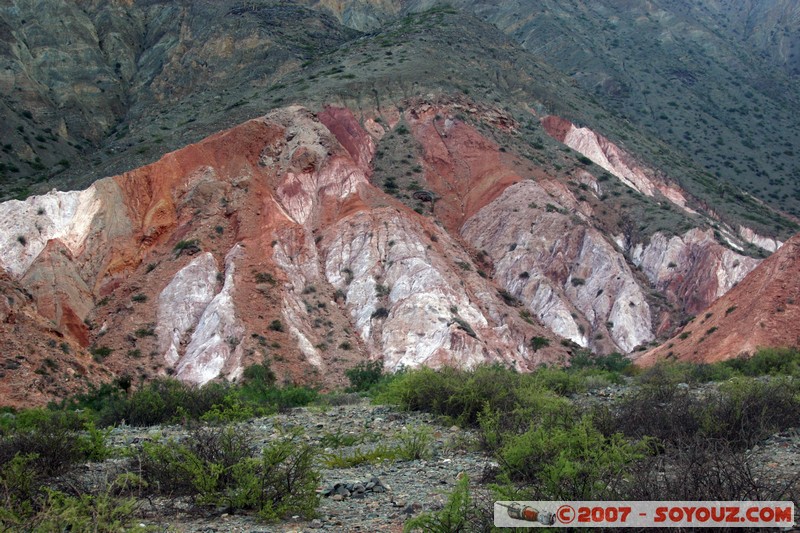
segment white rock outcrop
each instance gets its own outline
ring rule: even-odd
[[[156,335],[159,343],[159,349],[170,367],[174,367],[181,357],[181,347],[188,332],[196,327],[203,313],[215,296],[218,270],[212,253],[206,252],[197,257],[175,274],[171,281],[161,292],[158,299]]]
[[[462,228],[462,234],[468,242],[491,257],[495,268],[494,278],[555,333],[585,347],[590,346],[598,335],[608,335],[618,349],[626,352],[654,338],[649,307],[643,290],[638,284],[623,255],[596,230],[574,222],[550,192],[536,182],[528,180],[512,185],[499,197],[468,220]]]
[[[488,353],[484,339],[488,335],[495,339],[507,339],[494,344],[502,348],[503,357],[524,359],[528,354],[519,339],[512,341],[508,335],[502,335],[503,326],[491,326],[478,306],[459,281],[460,276],[453,271],[456,267],[445,260],[441,251],[432,249],[431,240],[417,220],[390,208],[383,208],[370,213],[360,212],[341,220],[331,233],[334,237],[325,244],[325,276],[331,284],[345,293],[347,306],[356,329],[371,352],[383,355],[385,368],[389,370],[423,365],[437,367],[448,361],[458,361],[459,366],[470,367],[480,363],[498,359],[497,355]],[[456,253],[444,232],[436,232],[436,244]],[[373,314],[380,309],[385,316],[373,319]]]
[[[92,229],[92,223],[101,206],[101,201],[97,194],[97,186],[93,185],[82,191],[59,192],[55,190],[44,195],[30,197],[23,201],[13,200],[0,203],[0,266],[13,276],[18,277],[22,276],[51,239],[60,239],[73,255],[77,255],[86,239]]]
[[[244,327],[237,318],[234,300],[234,284],[235,262],[241,251],[241,245],[236,244],[227,255],[225,262],[225,279],[222,289],[214,297],[203,312],[193,332],[185,353],[176,366],[176,375],[179,379],[199,385],[207,383],[224,372],[229,378],[241,372],[241,342],[244,332]]]
[[[584,156],[619,179],[627,186],[647,196],[654,197],[657,191],[673,203],[690,213],[696,213],[688,207],[686,198],[682,190],[677,186],[658,178],[653,170],[645,167],[637,162],[633,156],[603,136],[588,128],[578,127],[559,117],[550,116],[545,118],[545,126],[550,134],[566,145]]]
[[[739,226],[739,234],[743,240],[770,252],[776,252],[784,243],[780,240],[759,235],[749,227]]]

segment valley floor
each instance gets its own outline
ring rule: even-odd
[[[325,451],[318,457],[321,464],[326,453],[345,457],[359,451],[397,443],[399,436],[430,427],[430,453],[427,459],[377,461],[348,468],[321,468],[322,480],[318,491],[323,494],[338,483],[360,482],[364,485],[376,476],[385,488],[385,493],[366,492],[363,498],[349,497],[340,500],[333,495],[321,496],[317,519],[310,521],[297,518],[265,525],[254,515],[228,513],[223,509],[197,512],[189,498],[168,499],[164,498],[144,499],[140,501],[141,523],[180,533],[303,531],[402,531],[405,521],[421,512],[441,509],[459,476],[465,474],[476,484],[492,474],[497,466],[488,455],[477,451],[477,434],[469,430],[437,424],[431,414],[402,412],[390,407],[373,405],[360,398],[357,403],[327,408],[311,407],[296,408],[270,417],[255,419],[242,425],[242,431],[252,431],[257,446],[262,446],[281,431],[302,427],[306,440]],[[115,448],[135,446],[149,440],[187,436],[187,430],[179,426],[145,428],[121,427],[113,430],[109,443]],[[123,464],[117,459],[87,466],[100,484]],[[334,447],[325,445],[349,442],[356,438],[363,443],[349,446]]]
[[[225,509],[203,509],[196,507],[189,497],[139,499],[138,521],[159,531],[187,533],[235,532],[342,531],[351,532],[402,531],[406,521],[421,513],[441,510],[461,475],[468,474],[475,503],[490,517],[492,498],[485,489],[499,469],[490,455],[479,451],[478,433],[445,424],[431,414],[400,411],[392,407],[370,404],[366,399],[342,396],[353,403],[327,407],[300,407],[268,417],[254,419],[238,426],[238,431],[251,433],[255,446],[262,447],[283,432],[299,427],[303,433],[303,439],[322,450],[316,458],[322,477],[318,490],[320,501],[316,519],[308,520],[296,517],[276,523],[264,524],[255,515],[230,513]],[[745,452],[755,479],[771,486],[783,486],[796,495],[800,489],[800,426],[770,436]],[[189,436],[189,430],[181,426],[138,428],[124,426],[113,429],[108,442],[114,449],[137,448],[144,442]],[[359,465],[332,469],[329,461],[351,457],[385,446],[391,449],[409,442],[409,436],[424,435],[422,444],[424,460],[374,459]],[[110,459],[103,463],[87,464],[80,474],[84,483],[101,485],[132,466],[126,459]],[[609,386],[573,398],[581,405],[612,403],[629,392],[629,386]],[[349,497],[335,496],[343,492],[347,485],[359,485]],[[358,494],[371,481],[383,487]],[[701,395],[706,384],[695,391]]]

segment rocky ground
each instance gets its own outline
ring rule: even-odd
[[[408,461],[389,461],[338,469],[321,468],[319,518],[309,521],[296,517],[277,524],[262,524],[255,515],[226,513],[224,509],[205,511],[196,509],[189,499],[145,499],[140,502],[141,523],[158,526],[172,532],[192,532],[343,531],[402,531],[404,522],[421,512],[440,509],[461,475],[466,474],[477,484],[497,466],[490,457],[476,450],[476,434],[459,428],[440,425],[428,414],[399,412],[390,407],[372,405],[363,399],[354,404],[325,408],[313,407],[296,409],[269,417],[251,420],[242,426],[253,431],[258,446],[262,446],[281,431],[295,427],[302,427],[307,440],[320,446],[324,453],[347,455],[357,449],[365,449],[382,444],[395,444],[401,435],[425,425],[432,429],[431,453],[428,459]],[[114,448],[135,447],[143,441],[158,438],[181,437],[187,434],[187,429],[180,426],[145,428],[118,427],[113,430],[109,441]],[[122,466],[123,460],[113,459],[101,465],[87,465],[86,469],[101,484]],[[359,437],[364,442],[351,446],[338,447],[324,446],[334,440],[346,441],[348,437]]]
[[[139,504],[141,523],[175,533],[326,531],[370,532],[379,531],[402,531],[405,521],[422,512],[440,510],[460,476],[466,474],[477,492],[498,467],[491,457],[478,451],[476,433],[445,424],[428,414],[401,412],[391,407],[372,405],[363,399],[351,398],[353,403],[338,406],[298,408],[269,417],[254,419],[242,425],[242,429],[252,431],[257,446],[262,446],[281,432],[296,427],[302,428],[306,439],[324,451],[318,456],[322,480],[319,486],[320,501],[317,518],[309,521],[296,516],[279,523],[262,524],[255,515],[229,513],[224,509],[197,509],[189,498],[168,499],[164,498],[142,499]],[[785,486],[797,496],[800,491],[800,427],[773,435],[747,451],[756,477],[776,486]],[[403,436],[422,427],[431,429],[430,456],[425,459],[406,461],[385,461],[348,468],[327,468],[322,465],[326,454],[349,455],[357,449],[364,450],[383,444],[396,445]],[[117,427],[112,432],[108,440],[115,449],[134,448],[146,440],[187,436],[188,429],[181,426],[146,428]],[[101,485],[112,476],[130,466],[124,459],[112,459],[100,464],[87,465],[81,476]],[[613,386],[594,391],[577,399],[579,404],[606,403],[625,395],[629,387]]]

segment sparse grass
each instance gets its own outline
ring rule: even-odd
[[[326,433],[321,436],[319,441],[319,445],[324,448],[339,448],[350,447],[360,445],[375,438],[375,436],[371,436],[365,433],[345,433],[340,430],[337,430],[332,433]]]
[[[362,448],[357,448],[348,452],[336,453],[331,453],[324,456],[323,463],[327,468],[341,469],[350,468],[364,464],[378,464],[384,461],[394,461],[398,459],[399,455],[397,449],[386,445],[382,444],[374,447]]]
[[[201,251],[200,243],[198,239],[190,239],[188,240],[181,240],[174,246],[173,250],[177,255],[181,255],[182,253],[186,253],[190,255],[197,253]]]

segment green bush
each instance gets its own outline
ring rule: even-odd
[[[645,384],[662,383],[705,383],[715,381],[724,381],[737,376],[746,376],[753,377],[770,375],[775,376],[787,375],[800,376],[800,351],[790,348],[770,348],[760,350],[751,357],[745,356],[710,364],[701,364],[677,362],[660,362],[640,373],[638,381]]]
[[[476,525],[484,522],[479,514],[482,513],[474,506],[469,488],[469,479],[468,475],[462,475],[453,491],[449,496],[447,502],[441,510],[430,513],[423,513],[416,517],[407,521],[404,525],[404,532],[419,531],[438,533],[456,533],[466,531],[477,531],[481,529],[473,529]]]
[[[78,462],[90,460],[101,460],[109,455],[105,442],[108,433],[97,430],[92,421],[82,414],[56,411],[32,410],[28,414],[20,415],[23,420],[16,421],[13,428],[6,430],[0,441],[0,465],[4,465],[23,455],[31,457],[30,461],[40,476],[51,477],[63,474]]]
[[[349,380],[351,385],[347,390],[351,392],[359,392],[366,391],[379,383],[383,378],[383,365],[381,361],[364,361],[359,363],[354,367],[345,371],[345,375]]]
[[[535,336],[531,338],[530,343],[532,349],[535,352],[542,348],[546,347],[550,345],[550,340],[545,337],[539,336]]]
[[[245,403],[260,409],[273,410],[281,410],[309,405],[319,397],[319,391],[307,387],[290,385],[285,386],[281,388],[275,387],[252,387],[247,384],[234,393]]]
[[[616,486],[622,482],[629,467],[637,460],[642,458],[646,449],[645,443],[631,443],[618,434],[606,437],[592,425],[591,419],[587,415],[574,425],[562,426],[537,425],[522,434],[508,438],[498,455],[510,480],[523,482],[534,499],[599,500],[613,495]]]
[[[125,419],[128,424],[135,426],[149,426],[177,421],[182,418],[191,419],[198,419],[216,405],[222,404],[228,392],[229,386],[212,382],[203,387],[196,387],[171,379],[160,379],[152,382],[137,391],[130,396],[125,414]]]
[[[46,471],[40,466],[47,463],[36,453],[18,454],[0,466],[0,499],[3,503],[0,513],[0,529],[7,531],[32,531],[39,532],[62,531],[94,531],[98,532],[135,531],[145,531],[147,528],[137,528],[131,524],[135,504],[132,499],[117,498],[113,494],[121,488],[117,482],[108,487],[105,493],[71,495],[47,487],[53,471],[61,473],[62,469]]]
[[[112,349],[106,346],[96,346],[90,349],[90,353],[92,354],[93,358],[96,362],[101,362],[110,355],[113,351]]]
[[[76,395],[63,401],[59,404],[52,404],[48,407],[53,410],[59,410],[67,412],[88,410],[93,413],[98,425],[103,427],[115,424],[124,419],[126,415],[127,395],[117,384],[105,383],[97,387],[91,385],[87,393]]]
[[[748,376],[775,375],[789,375],[800,376],[800,350],[789,348],[769,348],[760,350],[751,357],[743,357],[728,360],[717,364],[722,367],[727,367],[741,375]]]
[[[400,435],[399,439],[400,443],[397,449],[399,458],[408,461],[425,459],[429,459],[432,453],[433,435],[429,427],[425,426],[419,426],[410,429],[406,432]]]
[[[620,353],[614,352],[606,356],[600,355],[596,355],[587,350],[581,350],[574,354],[570,360],[570,368],[577,369],[592,368],[614,372],[622,372],[632,366],[632,361]]]
[[[237,394],[229,394],[223,398],[222,403],[213,405],[211,408],[200,416],[200,420],[207,423],[218,424],[222,424],[234,422],[244,422],[257,416],[269,414],[267,409],[258,409],[249,404],[242,401]]]
[[[271,368],[268,361],[265,360],[264,363],[251,365],[244,369],[243,376],[246,385],[252,387],[266,388],[271,387],[276,383],[276,376],[274,372]]]
[[[678,445],[696,438],[717,439],[737,449],[746,448],[775,432],[791,427],[800,417],[800,382],[786,378],[775,378],[766,382],[756,378],[739,378],[720,385],[717,392],[710,391],[701,397],[686,389],[680,389],[668,381],[644,386],[620,402],[612,412],[596,412],[596,421],[605,434],[621,432],[632,438],[651,436],[666,444]]]
[[[613,412],[600,409],[595,412],[595,424],[608,436],[620,431],[629,437],[637,439],[647,436],[653,437],[663,442],[680,442],[697,433],[700,429],[697,403],[689,391],[677,388],[673,382],[663,382],[643,386],[628,395],[614,406]]]
[[[529,386],[524,390],[518,391],[520,402],[519,406],[510,411],[503,411],[492,407],[487,403],[478,415],[479,439],[481,446],[488,451],[496,452],[504,446],[507,440],[527,431],[532,425],[543,424],[548,426],[570,424],[574,421],[576,414],[572,405],[566,400],[548,391]]]
[[[174,422],[184,419],[198,419],[216,405],[223,405],[231,387],[223,384],[213,383],[198,388],[167,377],[150,382],[128,396],[122,388],[122,382],[116,385],[106,384],[86,395],[79,396],[64,405],[73,408],[91,408],[96,414],[98,425],[102,427],[118,424],[124,422],[134,426],[149,426]]]
[[[625,500],[661,500],[666,494],[671,499],[690,501],[705,500],[721,501],[770,500],[781,494],[786,487],[776,487],[769,482],[758,478],[744,452],[733,448],[724,441],[696,436],[678,446],[669,445],[646,457],[633,466],[628,482],[617,498]]]
[[[399,405],[402,409],[424,411],[446,416],[463,425],[476,425],[484,403],[488,403],[494,408],[510,411],[515,407],[516,401],[514,394],[519,375],[500,367],[481,367],[472,372],[463,371],[447,367],[437,371],[425,368],[410,371],[391,382],[385,393],[379,397],[379,401],[385,401]]]
[[[204,428],[196,431],[186,445],[172,440],[165,443],[145,443],[139,458],[144,478],[152,492],[165,495],[184,494],[195,496],[199,505],[214,507],[223,507],[233,510],[257,510],[262,519],[271,520],[282,518],[292,512],[311,518],[319,502],[315,490],[321,478],[313,468],[315,449],[304,442],[299,432],[293,432],[270,443],[262,450],[261,457],[257,458],[250,434],[231,426],[221,431]]]
[[[197,253],[201,251],[200,244],[198,239],[192,239],[188,240],[182,240],[177,243],[174,247],[174,252],[178,255],[183,254],[181,253],[186,252],[190,255]]]
[[[552,367],[541,367],[532,373],[531,377],[540,387],[554,392],[560,395],[564,395],[582,392],[586,389],[584,380],[582,374],[562,368]]]
[[[0,494],[3,504],[0,508],[0,524],[6,530],[12,530],[16,527],[20,527],[29,522],[35,511],[35,500],[41,486],[42,474],[33,463],[38,457],[34,454],[17,454],[9,460],[4,462],[0,469]]]
[[[116,497],[109,493],[94,495],[90,494],[70,495],[54,490],[47,490],[41,509],[37,515],[32,518],[33,531],[40,532],[68,531],[102,533],[115,533],[121,531],[137,532],[156,531],[155,527],[147,527],[134,521],[136,508],[136,503],[134,499]]]
[[[714,438],[721,439],[736,447],[744,448],[749,447],[772,434],[796,425],[800,417],[800,382],[786,378],[775,378],[767,382],[749,378],[739,378],[720,385],[719,394],[707,402],[707,408],[699,409],[702,434]]]

